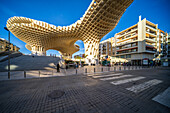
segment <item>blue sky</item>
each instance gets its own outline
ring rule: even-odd
[[[0,12],[1,16],[0,21],[0,37],[3,38],[7,39],[8,35],[7,31],[3,30],[6,25],[6,21],[11,17],[16,16],[21,16],[30,18],[42,21],[58,26],[64,26],[69,25],[75,22],[82,17],[91,2],[91,0],[0,0]],[[118,24],[112,31],[105,36],[103,37],[101,41],[109,38],[114,36],[114,34],[123,30],[137,23],[139,15],[141,15],[143,20],[143,18],[145,18],[150,21],[156,24],[157,24],[160,29],[165,31],[170,32],[170,10],[169,3],[170,5],[170,0],[134,0],[134,1],[126,11],[123,15]],[[20,40],[13,35],[11,33],[11,42],[19,47],[21,52],[27,54],[31,53],[30,51],[25,48],[25,43]],[[80,51],[76,52],[75,54],[85,53],[84,52],[84,45],[82,41],[78,41],[76,42],[80,47]],[[48,50],[46,54],[55,54],[59,55],[60,54],[56,51],[52,50]]]

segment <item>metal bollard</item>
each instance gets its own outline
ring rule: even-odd
[[[94,74],[95,72],[95,67],[94,69]]]
[[[110,67],[108,67],[108,71],[110,71]]]
[[[87,67],[85,70],[85,73],[87,73]]]
[[[116,67],[114,67],[114,71],[116,71]]]
[[[39,72],[39,78],[40,76],[40,70]]]
[[[136,65],[136,69],[137,71],[137,67]]]
[[[8,71],[8,79],[10,79],[10,71]]]
[[[121,71],[121,67],[119,67],[119,71]]]
[[[26,78],[26,71],[24,71],[24,78]]]
[[[52,71],[52,76],[53,74],[53,69]]]
[[[77,68],[76,70],[76,75],[77,73]]]
[[[126,70],[126,67],[124,65],[124,70]]]
[[[101,72],[103,72],[103,66],[101,69]]]

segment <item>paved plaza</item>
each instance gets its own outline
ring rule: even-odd
[[[91,74],[81,74],[69,76],[62,76],[42,78],[25,79],[17,80],[0,81],[0,112],[5,113],[11,112],[12,113],[33,113],[35,112],[42,113],[42,112],[49,113],[86,113],[135,113],[133,112],[142,113],[169,113],[170,109],[168,100],[169,96],[168,94],[170,85],[170,68],[160,68],[154,69],[131,70],[128,70],[116,72],[110,72]],[[161,95],[165,95],[164,100],[160,102]]]

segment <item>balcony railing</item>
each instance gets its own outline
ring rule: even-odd
[[[121,43],[115,44],[118,46],[124,46],[122,45],[133,43],[139,41],[137,39],[133,40],[135,39],[130,39],[132,40],[125,41]]]
[[[156,51],[146,50],[146,52],[152,53],[156,53]]]
[[[146,37],[146,40],[150,42],[154,42],[155,44],[156,41],[157,40]]]
[[[132,31],[133,32],[137,30],[137,28],[132,28],[134,29],[129,30],[131,31],[125,32],[119,35],[120,36],[116,38],[119,38],[125,35],[129,35]]]
[[[156,33],[154,33],[146,31],[146,33],[147,33],[155,37],[156,37]]]
[[[146,46],[153,47],[155,47],[155,43],[154,45],[146,44]]]
[[[116,55],[121,55],[130,54],[137,53],[137,51],[129,51],[131,52],[120,53],[116,53]]]
[[[137,36],[138,34],[136,32],[136,34],[127,38],[120,40],[117,41],[117,43],[128,40],[132,38]]]
[[[131,46],[127,48],[123,48],[116,51],[118,52],[123,51],[131,49],[135,49],[139,47],[137,46],[132,46],[134,47]]]
[[[156,28],[152,27],[148,25],[145,26],[147,27],[155,31],[156,31]]]

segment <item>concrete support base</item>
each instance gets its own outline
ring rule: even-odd
[[[89,39],[85,41],[84,40],[85,52],[85,63],[90,65],[93,64],[98,65],[99,63],[98,57],[99,53],[99,41],[97,40],[98,41],[95,40]]]

